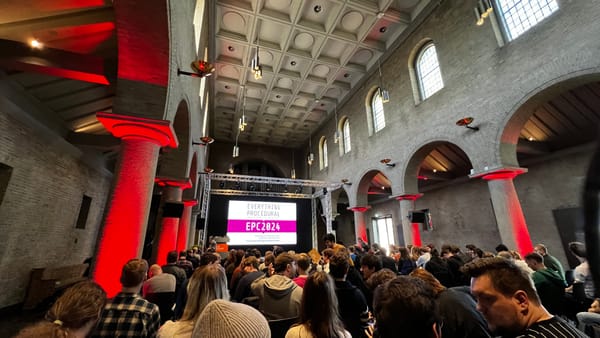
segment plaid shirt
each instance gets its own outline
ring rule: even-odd
[[[158,306],[143,299],[138,294],[126,293],[119,293],[106,305],[93,337],[155,337],[160,325],[160,316]]]

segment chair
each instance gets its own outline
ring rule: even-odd
[[[298,321],[298,317],[292,317],[294,318],[289,318],[273,320],[269,320],[268,322],[271,332],[271,338],[284,338],[286,334],[290,327]]]
[[[145,296],[145,299],[150,302],[156,304],[159,308],[160,313],[161,325],[167,321],[172,319],[174,314],[173,309],[175,302],[175,292],[161,292],[159,293],[150,293]]]
[[[567,282],[567,286],[571,286],[574,282],[574,270],[566,270],[565,273],[565,281]]]

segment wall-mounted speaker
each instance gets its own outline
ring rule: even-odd
[[[184,204],[181,202],[165,202],[163,206],[163,212],[162,217],[166,217],[181,218],[184,208]]]

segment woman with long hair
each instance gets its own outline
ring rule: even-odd
[[[349,332],[345,330],[338,313],[338,303],[333,279],[326,272],[316,272],[308,277],[304,286],[303,292],[299,319],[299,323],[291,327],[284,338],[350,338],[351,336]]]
[[[67,338],[82,338],[87,337],[91,330],[95,328],[106,302],[106,293],[99,285],[91,281],[85,281],[74,285],[65,291],[63,295],[59,297],[47,313],[44,321],[35,324],[22,330],[16,337],[21,338],[56,337]]]
[[[192,332],[196,321],[208,303],[216,299],[220,299],[229,300],[229,292],[227,288],[227,280],[225,271],[222,266],[215,264],[210,264],[202,268],[197,269],[192,276],[189,281],[187,289],[187,302],[180,320],[175,322],[169,320],[162,326],[158,332],[158,337],[172,337],[176,338],[191,337]]]

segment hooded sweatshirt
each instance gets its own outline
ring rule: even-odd
[[[561,310],[561,302],[564,297],[564,288],[566,287],[565,282],[556,271],[547,268],[535,271],[532,276],[537,292],[543,305],[550,313],[555,314]]]
[[[291,318],[299,316],[300,307],[303,289],[286,276],[275,274],[270,277],[259,279],[252,283],[252,290],[255,295],[259,297],[259,309],[265,316],[269,320]]]

